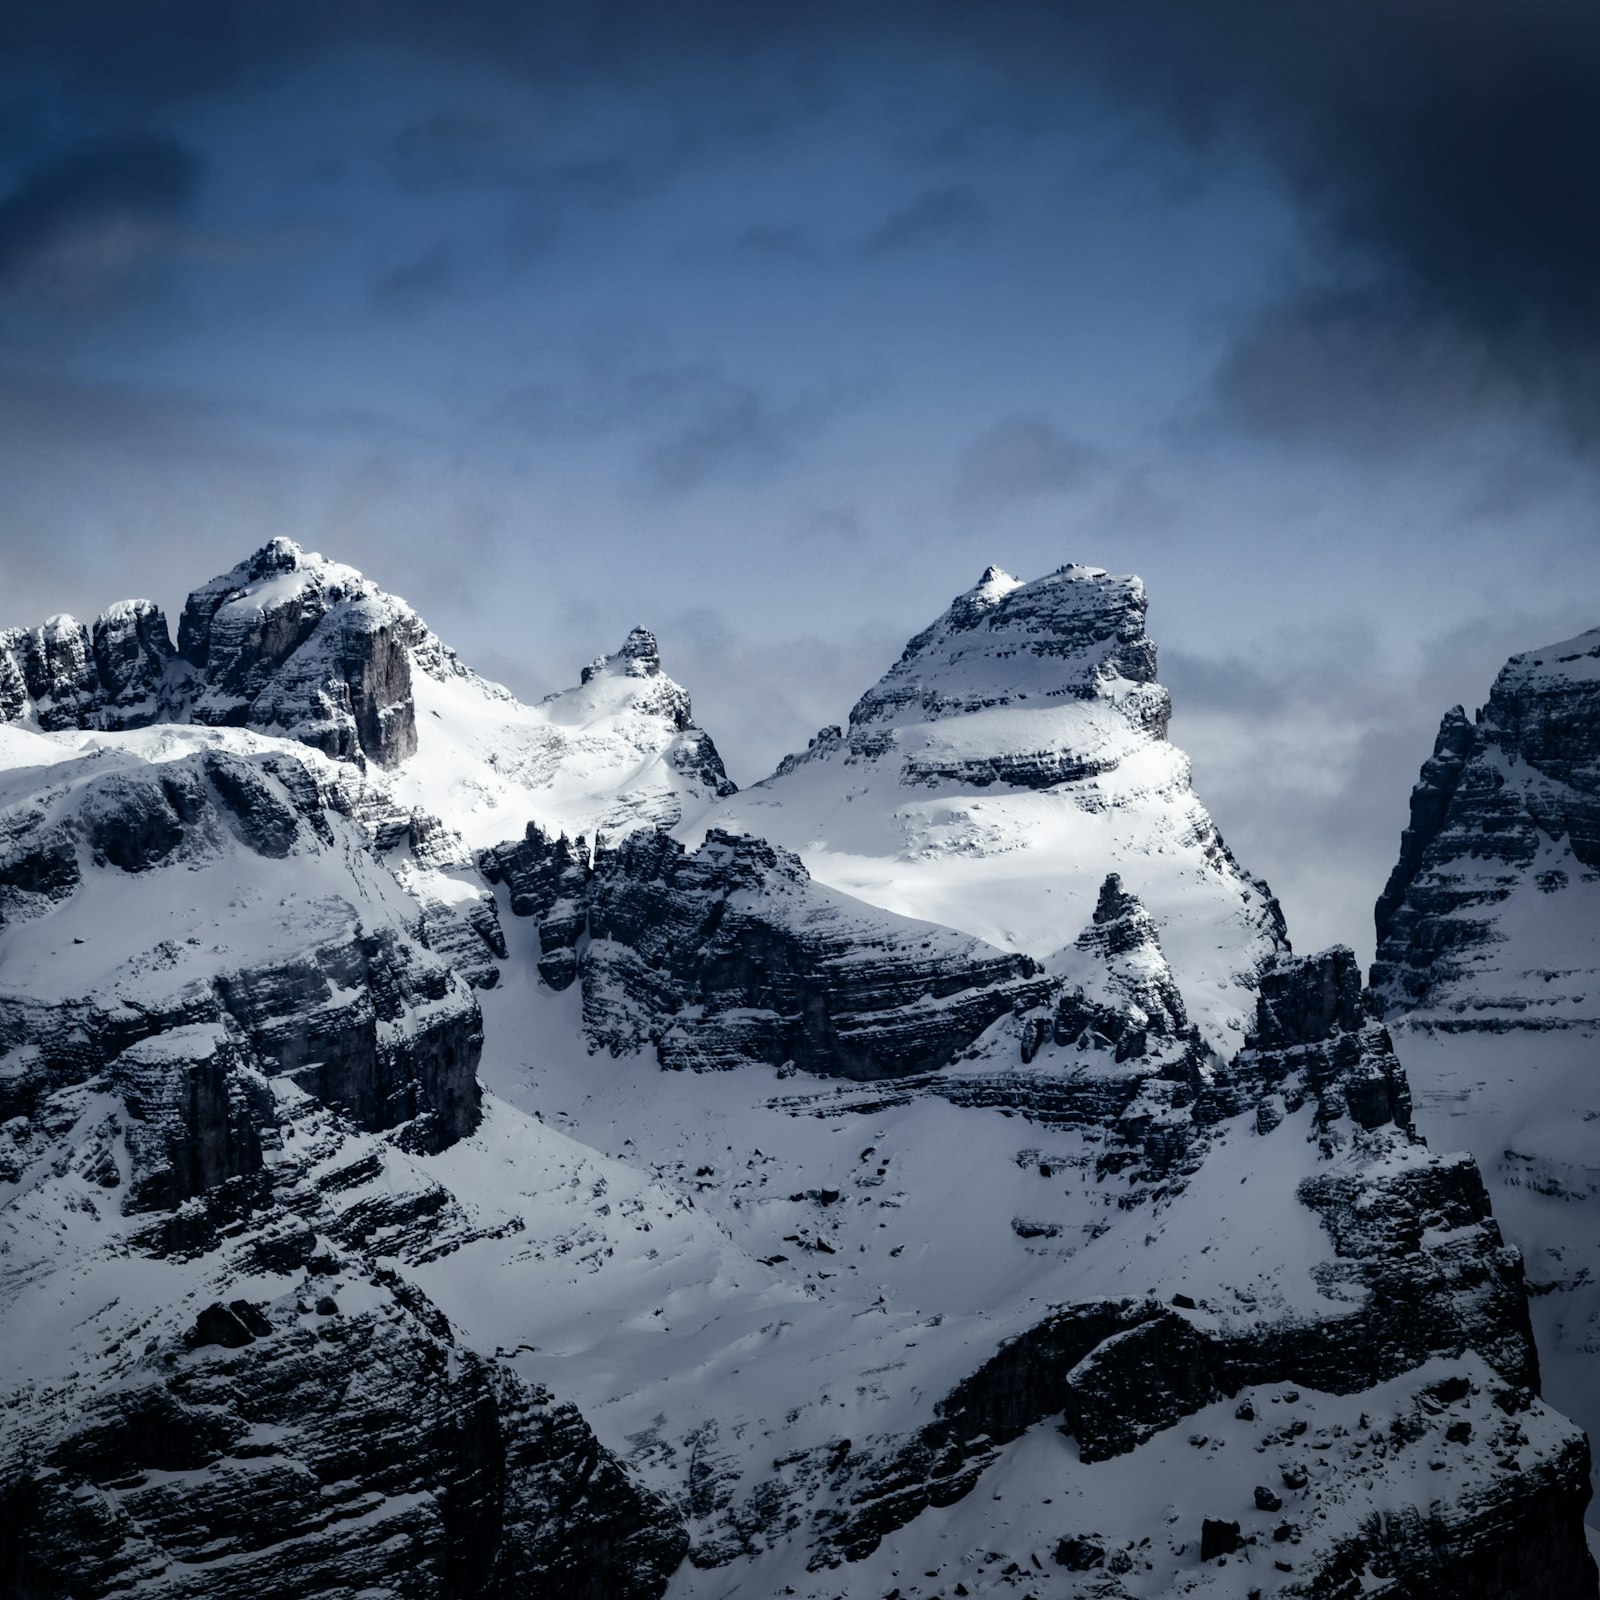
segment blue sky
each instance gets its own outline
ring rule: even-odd
[[[167,604],[278,532],[353,563],[410,600],[480,669],[536,696],[645,621],[742,782],[844,712],[914,632],[993,561],[1026,578],[1072,559],[1141,573],[1196,783],[1240,857],[1280,890],[1298,944],[1370,943],[1370,907],[1392,860],[1410,783],[1446,705],[1480,702],[1505,654],[1600,623],[1600,539],[1595,538],[1593,240],[1561,219],[1595,213],[1596,31],[1579,7],[1217,5],[1202,28],[1177,4],[839,7],[276,5],[159,0],[143,9],[85,1],[0,22],[0,626],[145,592]]]

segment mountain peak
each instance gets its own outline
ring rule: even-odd
[[[1600,628],[1509,658],[1474,720],[1457,705],[1443,717],[1432,754],[1421,768],[1395,868],[1374,910],[1378,942],[1371,980],[1388,1013],[1449,1017],[1459,1026],[1546,1027],[1571,1023],[1593,1024],[1600,1006],[1593,979],[1593,913],[1588,890],[1600,865]]]
[[[308,562],[304,549],[294,541],[284,536],[277,536],[270,540],[252,555],[246,564],[252,577],[262,577],[270,574],[297,570],[305,565],[322,563],[324,558],[313,552]]]
[[[1141,730],[1163,737],[1169,709],[1165,692],[1156,685],[1156,649],[1144,632],[1145,590],[1138,577],[1115,577],[1098,568],[1070,565],[1026,584],[991,566],[975,588],[958,597],[941,617],[910,640],[898,663],[850,711],[851,733],[870,728],[865,737],[876,745],[885,726],[932,723],[999,708],[1060,709],[1089,700],[1113,701]]]
[[[651,631],[641,626],[636,626],[630,631],[619,650],[609,655],[602,655],[582,669],[580,684],[588,684],[599,675],[610,672],[632,677],[662,677],[660,653],[657,639]]]

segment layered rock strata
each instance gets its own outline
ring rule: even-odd
[[[1498,675],[1487,703],[1470,722],[1459,705],[1447,713],[1415,790],[1398,860],[1375,910],[1378,945],[1371,981],[1384,1006],[1440,1028],[1515,1027],[1600,1023],[1599,937],[1594,920],[1600,900],[1600,629],[1511,659]]]
[[[592,1044],[622,1055],[651,1043],[664,1067],[715,1071],[750,1060],[864,1081],[913,1074],[941,1065],[997,1018],[1037,998],[1046,987],[1033,962],[938,928],[891,917],[812,884],[799,859],[758,840],[714,832],[692,853],[664,833],[639,831],[599,851],[586,869],[579,848],[531,827],[523,842],[486,857],[486,871],[512,884],[513,906],[540,918],[541,973],[557,988],[569,980],[567,954],[583,939],[574,963],[583,988],[585,1029]]]
[[[800,855],[816,880],[892,911],[946,924],[1049,963],[1090,916],[1108,871],[1149,908],[1196,1025],[1216,1049],[1236,1049],[1250,1013],[1259,962],[1288,946],[1280,910],[1267,887],[1241,870],[1191,789],[1188,761],[1166,738],[1171,700],[1156,676],[1156,647],[1145,631],[1146,597],[1141,581],[1074,564],[1025,584],[993,568],[907,645],[900,659],[853,706],[846,727],[826,729],[766,780],[729,799],[682,834],[692,842],[708,827],[761,836]]]

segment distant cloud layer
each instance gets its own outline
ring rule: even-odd
[[[1100,451],[1068,433],[1047,415],[1017,414],[1001,419],[974,439],[962,453],[956,489],[959,498],[979,501],[1056,494],[1079,486],[1102,462]]]
[[[92,275],[117,270],[146,245],[152,232],[178,217],[194,195],[200,179],[201,161],[194,152],[166,134],[135,133],[86,140],[24,172],[0,203],[0,290],[43,270],[76,270]]]

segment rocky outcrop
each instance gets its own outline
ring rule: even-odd
[[[482,1045],[482,1014],[450,970],[389,927],[317,948],[290,961],[260,964],[220,975],[215,982],[221,1006],[243,1028],[270,1069],[291,1078],[324,1103],[342,1109],[358,1127],[378,1130],[411,1123],[423,1148],[442,1148],[476,1127],[481,1097],[475,1072]]]
[[[1498,674],[1486,703],[1472,719],[1453,707],[1414,788],[1397,864],[1375,909],[1378,940],[1372,987],[1416,1090],[1418,1122],[1434,1144],[1469,1148],[1481,1163],[1502,1228],[1524,1255],[1548,1398],[1594,1437],[1600,1434],[1600,1396],[1595,1353],[1600,1343],[1600,1161],[1590,1132],[1600,1115],[1600,1086],[1594,1071],[1600,1022],[1600,635],[1600,629],[1513,657]]]
[[[1264,975],[1255,1028],[1248,1048],[1191,1101],[1198,1128],[1256,1105],[1258,1137],[1290,1137],[1279,1121],[1313,1098],[1321,1143],[1319,1167],[1298,1187],[1297,1202],[1318,1216],[1332,1249],[1314,1272],[1327,1302],[1347,1309],[1256,1321],[1222,1319],[1183,1295],[1172,1306],[1153,1299],[1094,1302],[1063,1307],[1010,1340],[939,1404],[937,1420],[894,1450],[859,1454],[842,1511],[821,1517],[818,1561],[860,1558],[913,1516],[966,1495],[1002,1446],[1054,1415],[1077,1438],[1079,1460],[1092,1464],[1127,1454],[1207,1407],[1265,1385],[1298,1385],[1325,1395],[1362,1395],[1420,1369],[1476,1355],[1490,1363],[1505,1412],[1526,1412],[1540,1381],[1519,1256],[1502,1242],[1475,1162],[1430,1154],[1409,1125],[1409,1095],[1386,1035],[1365,1009],[1354,954],[1340,947],[1312,959],[1281,961]],[[1532,1494],[1513,1482],[1495,1486],[1495,1515],[1509,1525],[1527,1518],[1530,1541],[1553,1540],[1557,1570],[1584,1573],[1571,1512],[1584,1499],[1587,1456],[1575,1434]],[[1462,1515],[1432,1549],[1404,1558],[1422,1572],[1491,1545],[1485,1524]],[[1095,926],[1136,921],[1126,908]]]
[[[760,1563],[697,1588],[890,1593],[1071,1586],[1111,1597],[1210,1583],[1314,1595],[1459,1592],[1489,1600],[1589,1591],[1582,1438],[1541,1404],[1521,1261],[1504,1243],[1473,1160],[1431,1153],[1416,1132],[1408,1080],[1348,950],[1292,960],[1274,902],[1227,854],[1170,743],[1138,581],[1074,567],[1022,586],[993,571],[917,639],[850,719],[751,796],[740,828],[692,821],[733,787],[643,628],[537,708],[471,677],[406,608],[355,574],[279,540],[193,596],[154,699],[174,725],[125,739],[38,734],[144,713],[156,651],[131,613],[97,639],[58,628],[46,694],[29,688],[27,652],[0,653],[0,698],[27,726],[5,732],[0,825],[0,1337],[23,1352],[0,1403],[0,1587],[20,1593],[659,1597],[677,1564]],[[1502,769],[1539,838],[1509,897],[1582,893],[1581,833],[1584,756],[1543,690],[1516,713],[1519,758]],[[1460,719],[1414,816],[1393,924],[1400,926],[1473,779],[1476,730]],[[507,961],[498,901],[536,924],[538,981],[582,1003],[543,1000]],[[824,869],[947,923],[913,920],[816,881]],[[638,1069],[643,1049],[672,1069],[776,1068],[715,1085]],[[484,1097],[476,1081],[486,1011],[503,1030]]]
[[[411,814],[406,825],[404,848],[389,857],[390,868],[415,897],[422,911],[417,934],[424,944],[475,988],[492,988],[500,981],[499,961],[506,959],[507,950],[493,894],[482,887],[471,855],[458,833],[446,827],[438,817],[419,811]]]
[[[247,725],[300,740],[336,759],[367,757],[386,769],[396,766],[417,749],[409,649],[427,632],[416,615],[351,569],[305,553],[289,539],[273,539],[248,560],[190,594],[179,622],[179,653],[198,673],[199,685],[191,706],[194,720],[215,725]]]
[[[1374,1003],[1362,988],[1359,965],[1349,947],[1339,946],[1308,959],[1281,958],[1263,971],[1255,1026],[1247,1039],[1247,1047],[1232,1065],[1230,1085],[1219,1089],[1217,1111],[1241,1110],[1249,1097],[1257,1104],[1258,1121],[1295,1110],[1309,1098],[1315,1099],[1319,1124],[1326,1129],[1346,1117],[1367,1132],[1390,1125],[1414,1139],[1410,1090],[1387,1031],[1373,1018]]]
[[[1124,889],[1119,874],[1111,873],[1103,883],[1091,921],[1075,942],[1075,950],[1089,961],[1088,979],[1070,984],[1058,1002],[1052,1028],[1056,1043],[1076,1042],[1088,1027],[1114,1043],[1120,1060],[1145,1053],[1149,1039],[1177,1039],[1191,1032],[1184,1002],[1163,951],[1156,924],[1141,901]]]
[[[557,1594],[591,1600],[656,1600],[682,1556],[686,1536],[671,1508],[635,1485],[571,1407],[457,1344],[447,1321],[415,1287],[370,1266],[333,1264],[316,1289],[204,1308],[184,1338],[154,1338],[123,1378],[91,1395],[74,1414],[10,1440],[0,1492],[0,1570],[12,1595],[70,1594],[85,1600],[129,1592],[162,1597],[283,1597],[288,1600],[377,1592],[413,1600],[529,1600]]]
[[[46,732],[77,728],[117,730],[147,725],[162,718],[173,689],[168,674],[174,654],[162,608],[147,600],[120,601],[96,619],[91,628],[66,615],[55,616],[38,628],[0,631],[0,721],[31,721]]]
[[[531,824],[525,839],[485,856],[486,871],[511,885],[513,910],[540,918],[541,975],[555,987],[565,987],[575,966],[582,983],[585,1028],[592,1045],[620,1054],[652,1045],[664,1067],[716,1071],[754,1060],[829,1076],[868,1080],[920,1073],[943,1064],[1000,1016],[1040,998],[1047,987],[1032,961],[932,926],[890,916],[814,885],[798,859],[759,840],[714,831],[691,853],[665,833],[640,831],[597,851],[589,866],[582,841],[551,840]]]
[[[583,836],[571,841],[563,833],[552,836],[530,821],[523,839],[487,850],[480,857],[480,867],[490,883],[503,883],[508,887],[511,909],[516,916],[537,918],[540,954],[538,968],[542,980],[555,990],[566,989],[578,975],[577,941],[587,926],[587,891],[591,873],[591,854]]]
[[[580,686],[600,685],[608,678],[639,680],[646,688],[636,695],[635,706],[637,713],[659,717],[677,734],[690,736],[673,742],[668,758],[679,772],[705,791],[707,798],[722,798],[737,792],[710,737],[694,725],[689,693],[663,672],[657,639],[647,628],[634,627],[618,652],[598,658],[581,670]]]
[[[1425,1012],[1438,1027],[1565,1025],[1600,1020],[1600,984],[1591,964],[1576,968],[1561,959],[1559,926],[1570,917],[1587,921],[1570,891],[1600,875],[1600,629],[1574,639],[1512,658],[1498,676],[1487,703],[1470,723],[1459,706],[1448,712],[1413,795],[1399,858],[1375,910],[1378,944],[1371,982],[1384,1007],[1396,1013]],[[1511,899],[1520,894],[1529,901],[1528,927],[1512,938],[1499,925]]]
[[[281,924],[290,952],[242,959],[188,940],[160,939],[115,969],[110,991],[43,1002],[25,977],[0,985],[0,1057],[22,1051],[26,1069],[0,1075],[0,1108],[26,1115],[41,1094],[112,1068],[139,1132],[139,1194],[183,1196],[259,1164],[242,1084],[257,1070],[288,1076],[363,1129],[408,1126],[419,1147],[441,1148],[476,1127],[480,1094],[475,1074],[482,1041],[482,1016],[466,985],[409,931],[426,920],[389,880],[406,922],[367,926],[353,907],[372,895],[351,873],[369,846],[356,826],[323,807],[324,795],[298,762],[204,747],[159,763],[98,754],[26,775],[21,798],[1,807],[0,919],[39,916],[78,896],[92,906],[117,878],[186,869],[202,903],[211,874],[242,911],[252,904],[253,862],[328,862],[323,897],[300,910],[283,898]]]
[[[173,1210],[184,1201],[235,1178],[262,1171],[262,1132],[277,1121],[271,1090],[237,1031],[219,1022],[182,1026],[137,1042],[115,1058],[108,1071],[109,1086],[120,1096],[126,1114],[125,1135],[131,1169],[127,1210]]]

